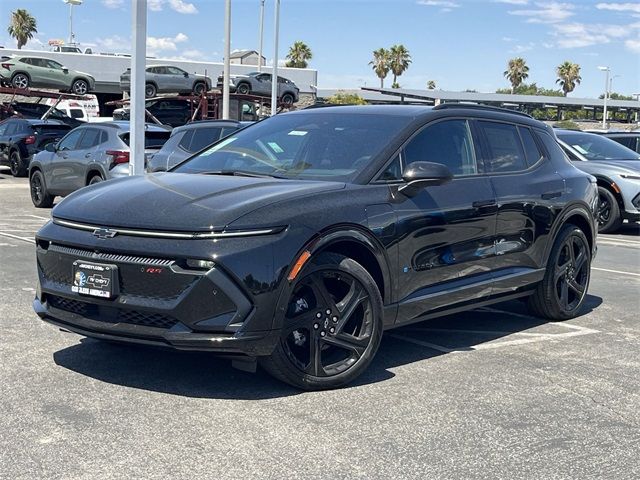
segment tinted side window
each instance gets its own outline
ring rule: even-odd
[[[179,146],[183,149],[187,151],[190,151],[190,146],[192,138],[193,138],[194,130],[189,130],[185,132],[180,141]]]
[[[9,122],[7,126],[7,128],[5,132],[5,135],[10,135],[14,134],[17,130],[17,122],[13,121],[15,122]]]
[[[518,127],[520,134],[523,143],[526,156],[527,162],[529,166],[533,165],[539,161],[543,156],[539,149],[537,144],[530,129],[525,127]]]
[[[449,168],[454,175],[467,175],[477,173],[475,154],[469,125],[466,120],[445,120],[426,127],[413,138],[405,148],[405,165],[418,161],[425,161],[443,164]]]
[[[59,144],[58,147],[59,150],[73,150],[85,129],[78,129],[71,132],[62,139]]]
[[[90,128],[89,129],[85,129],[85,133],[78,144],[77,149],[86,149],[94,147],[100,142],[100,137],[101,133],[99,129]]]
[[[199,128],[194,130],[193,138],[190,147],[190,152],[195,152],[200,150],[213,143],[219,139],[222,129],[221,127],[212,127],[208,128]]]
[[[552,157],[564,157],[563,152],[559,145],[553,137],[547,132],[537,131],[537,135],[541,140],[544,146],[547,151],[545,155],[549,158]]]
[[[3,136],[5,133],[6,132],[8,123],[0,123],[0,136]]]
[[[223,129],[223,130],[221,138],[223,138],[233,133],[238,130],[237,128],[233,127],[227,127]]]
[[[633,150],[635,150],[635,138],[631,137],[612,137],[614,138],[609,137],[613,140]]]
[[[487,150],[484,161],[486,172],[509,172],[523,170],[527,168],[522,144],[515,125],[492,122],[480,121],[478,124],[483,133],[486,140]]]

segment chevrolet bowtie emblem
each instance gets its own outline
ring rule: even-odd
[[[117,231],[108,229],[106,228],[98,228],[93,231],[93,235],[101,239],[105,239],[112,238],[117,235]]]

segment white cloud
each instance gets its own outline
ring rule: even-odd
[[[443,11],[450,11],[450,9],[460,7],[460,4],[453,1],[445,0],[418,0],[418,4],[426,6],[441,7]]]
[[[147,5],[149,10],[154,11],[161,11],[162,9],[163,0],[148,0],[148,1]]]
[[[186,14],[194,14],[199,13],[194,4],[186,2],[182,0],[169,0],[169,4],[171,8],[175,11],[179,13]]]
[[[529,0],[492,0],[496,3],[501,3],[513,5],[527,5],[529,2]]]
[[[572,23],[565,24],[553,24],[553,34],[557,39],[557,46],[561,48],[577,48],[600,44],[606,44],[614,40],[628,37],[630,33],[629,29],[634,27],[631,25],[594,24]]]
[[[624,12],[628,11],[640,14],[640,3],[621,3],[612,2],[608,3],[598,3],[596,6],[597,9],[604,10],[609,10],[613,11]]]
[[[640,37],[639,37],[635,39],[629,39],[625,41],[625,47],[632,52],[640,54]]]
[[[533,50],[535,48],[536,44],[534,42],[530,42],[524,45],[515,45],[511,52],[517,54]]]
[[[177,51],[177,43],[182,43],[188,41],[188,36],[182,33],[178,33],[175,37],[156,37],[148,36],[146,44],[147,44],[147,49],[152,53],[160,51]]]
[[[555,23],[560,22],[574,15],[574,5],[569,3],[551,2],[536,2],[534,9],[514,10],[507,12],[511,15],[528,17],[526,21],[528,23]]]
[[[507,42],[511,42],[515,41],[515,39],[510,37],[505,37],[507,36],[503,37],[502,36],[502,41]]]
[[[120,8],[124,6],[124,0],[102,0],[102,4],[106,7],[112,9],[116,9]]]

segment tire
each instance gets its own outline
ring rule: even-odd
[[[145,84],[145,97],[148,98],[155,97],[157,93],[157,88],[154,84],[150,83],[146,83],[148,84]]]
[[[534,294],[529,297],[529,308],[535,315],[552,320],[564,320],[577,317],[584,302],[589,285],[591,262],[591,250],[584,232],[574,225],[566,224],[560,231],[556,239],[547,264],[544,278],[536,289]]]
[[[205,83],[203,82],[196,82],[193,87],[193,93],[196,95],[201,95],[207,91],[207,87]]]
[[[88,185],[93,185],[104,181],[104,180],[100,174],[97,174],[92,176],[87,184]]]
[[[15,177],[25,177],[27,174],[27,167],[25,166],[20,154],[16,149],[10,155],[10,168],[11,174]]]
[[[623,222],[618,202],[613,193],[609,190],[601,186],[598,186],[598,193],[599,201],[597,214],[598,232],[601,233],[613,233],[619,229]]]
[[[281,101],[286,105],[293,105],[295,99],[293,95],[289,93],[286,93],[282,96]]]
[[[13,76],[11,80],[11,84],[14,88],[25,89],[29,88],[30,84],[30,80],[28,76],[26,74],[22,73],[18,73]]]
[[[250,85],[246,83],[241,83],[237,86],[236,91],[239,94],[247,95],[250,94],[251,90]]]
[[[359,264],[348,257],[331,253],[323,253],[310,260],[291,289],[279,341],[271,356],[259,358],[261,366],[274,377],[295,387],[306,390],[322,390],[340,387],[353,381],[369,366],[380,344],[383,329],[382,314],[382,299],[376,283],[368,272]]]
[[[73,93],[77,95],[84,95],[88,93],[89,91],[89,85],[87,81],[82,79],[77,79],[72,83],[71,88],[72,93]]]
[[[41,171],[37,170],[30,176],[30,190],[32,203],[37,208],[49,208],[53,205],[54,197],[53,195],[49,194],[46,188],[44,177]]]

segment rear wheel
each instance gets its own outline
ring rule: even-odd
[[[74,94],[80,95],[84,95],[89,92],[89,87],[88,82],[82,79],[79,79],[74,81],[71,87],[71,89]]]
[[[15,177],[22,177],[26,176],[27,172],[27,167],[25,166],[20,154],[18,151],[13,151],[10,155],[10,168],[11,174]]]
[[[104,181],[104,180],[101,175],[97,174],[93,176],[89,179],[88,185],[93,185],[97,183]]]
[[[148,82],[145,86],[145,97],[149,98],[151,97],[155,97],[157,92],[157,89],[155,85]]]
[[[28,88],[30,84],[29,78],[26,74],[20,73],[16,73],[13,77],[11,81],[12,86],[15,88],[24,89]]]
[[[598,186],[598,209],[596,217],[597,219],[599,233],[613,233],[619,229],[623,222],[619,206],[617,200],[612,192],[602,186]]]
[[[563,227],[557,237],[548,262],[544,278],[537,288],[535,292],[529,299],[529,307],[536,315],[553,320],[565,320],[577,316],[582,306],[589,286],[591,262],[591,252],[588,241],[581,229],[569,223]]]
[[[250,88],[249,84],[245,83],[242,83],[238,85],[236,91],[240,94],[246,95],[250,93]]]
[[[294,97],[293,95],[289,93],[285,93],[282,97],[281,101],[286,105],[292,105],[294,102]]]
[[[30,192],[33,205],[37,208],[50,208],[53,204],[54,196],[48,193],[45,183],[43,174],[38,170],[31,175],[30,182]]]
[[[261,359],[262,366],[275,377],[296,387],[308,390],[319,390],[340,387],[354,380],[368,367],[378,348],[382,333],[382,300],[375,281],[363,267],[352,259],[336,254],[324,253],[311,260],[294,286],[288,303],[279,343],[271,356]]]

